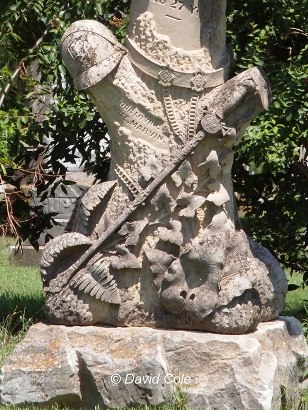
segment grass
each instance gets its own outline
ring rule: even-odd
[[[172,403],[164,405],[152,406],[145,405],[132,408],[129,410],[187,410],[187,400],[185,392],[179,390],[175,395]],[[8,406],[0,404],[0,410],[42,410],[43,408],[39,406],[32,405],[28,406],[23,406],[23,407],[8,405]],[[53,410],[71,410],[70,407],[55,405],[53,405],[48,409]],[[100,406],[96,406],[93,410],[101,410]],[[122,409],[117,409],[120,410]]]
[[[308,286],[302,287],[301,285],[303,280],[301,275],[294,273],[292,275],[288,274],[288,278],[289,284],[293,284],[301,286],[298,289],[290,291],[286,294],[285,305],[282,315],[287,316],[293,316],[302,322],[303,329],[308,342]]]
[[[41,318],[44,296],[38,268],[19,266],[10,263],[8,258],[10,249],[9,247],[14,243],[13,239],[0,237],[0,369],[4,360],[12,351],[16,344],[21,340],[31,324]],[[307,313],[308,309],[307,302],[308,298],[307,289],[299,288],[287,293],[285,308],[282,315],[290,316],[294,316],[302,322],[307,338],[308,336],[308,322]],[[186,403],[187,399],[185,393],[179,391],[175,394],[173,403],[168,405],[158,406],[141,406],[134,409],[136,410],[183,410],[187,409]],[[301,404],[298,410],[308,410],[308,391],[302,392]],[[291,277],[289,274],[289,283],[300,285],[302,280],[300,275],[293,274]],[[20,407],[12,406],[4,406],[0,404],[0,410],[21,410]],[[40,406],[29,406],[27,407],[22,407],[23,410],[41,410]],[[60,407],[55,405],[50,408],[53,410],[65,410],[70,408]]]
[[[187,397],[186,393],[180,390],[176,390],[173,399],[172,403],[167,405],[149,406],[146,405],[133,408],[130,408],[130,410],[187,410]],[[36,406],[28,406],[24,407],[12,406],[2,406],[0,403],[0,410],[42,410],[42,407]],[[61,407],[57,405],[54,405],[48,408],[51,410],[72,410],[68,407]],[[95,406],[94,410],[98,410],[102,409],[98,406]],[[120,409],[114,409],[117,410],[122,410]]]
[[[32,322],[40,317],[44,301],[44,296],[38,269],[11,264],[8,258],[13,239],[0,237],[0,368],[4,359],[10,354],[14,347],[22,338]]]

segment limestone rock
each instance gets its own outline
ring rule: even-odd
[[[9,362],[3,369],[1,376],[1,399],[6,403],[41,403],[50,402],[56,399],[64,402],[70,405],[74,405],[79,402],[80,394],[80,389],[78,377],[78,364],[76,355],[69,343],[68,336],[64,328],[54,326],[50,327],[42,325],[34,325],[29,330],[25,338],[15,349],[13,355],[9,357]]]
[[[17,347],[2,369],[1,382],[1,402],[18,405],[32,403],[43,405],[54,403],[80,408],[91,409],[96,405],[106,408],[120,408],[142,404],[158,404],[170,402],[177,386],[187,393],[189,409],[279,410],[284,403],[295,409],[308,358],[308,349],[299,322],[293,318],[281,318],[277,321],[260,324],[255,332],[244,335],[221,335],[201,332],[162,330],[143,328],[71,327],[40,324],[33,325],[25,338]]]

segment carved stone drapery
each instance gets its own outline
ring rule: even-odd
[[[108,128],[111,141],[111,166],[107,182],[92,186],[80,200],[69,226],[69,231],[46,246],[40,267],[47,295],[46,308],[50,322],[67,324],[105,324],[125,326],[147,326],[207,330],[224,333],[245,333],[255,328],[259,322],[276,318],[282,309],[286,287],[285,275],[274,258],[266,249],[250,240],[240,227],[233,195],[231,172],[235,146],[239,143],[244,130],[254,116],[268,107],[271,90],[261,69],[250,69],[228,81],[229,56],[225,43],[225,0],[194,1],[152,0],[136,0],[132,2],[131,17],[125,47],[100,23],[87,20],[74,23],[64,35],[61,48],[63,59],[73,77],[76,88],[85,90],[96,105]]]

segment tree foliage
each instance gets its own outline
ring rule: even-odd
[[[305,19],[305,3],[294,0],[228,0],[228,39],[234,52],[236,72],[258,65],[268,74],[273,89],[273,100],[270,110],[255,120],[248,130],[238,150],[234,171],[235,187],[239,197],[239,205],[245,217],[244,221],[251,235],[271,250],[284,266],[304,274],[307,260],[307,161],[304,151],[308,149],[307,134],[307,27]],[[73,21],[90,18],[100,21],[109,26],[121,40],[126,26],[129,1],[113,1],[93,0],[89,1],[69,0],[63,3],[58,0],[8,0],[0,16],[0,46],[3,51],[0,57],[0,94],[6,93],[0,112],[0,163],[3,181],[16,185],[15,200],[25,175],[20,171],[16,180],[16,168],[24,168],[26,155],[25,145],[38,145],[47,138],[50,144],[49,149],[48,170],[43,179],[41,167],[34,170],[39,191],[54,180],[52,174],[65,176],[63,161],[75,162],[77,151],[81,154],[86,169],[100,179],[105,178],[107,166],[106,150],[102,148],[102,141],[106,141],[106,129],[86,95],[75,91],[69,76],[61,62],[58,50],[58,44],[65,30]],[[26,195],[20,194],[19,201],[15,201],[15,214],[21,213],[15,227],[18,234],[23,238],[32,235],[32,240],[46,225],[41,209],[36,209],[33,216],[29,219]],[[39,76],[34,79],[30,69],[32,61],[36,63]],[[0,218],[4,227],[7,210],[3,205],[0,209]],[[34,111],[32,102],[41,99],[40,112]],[[46,108],[46,96],[51,100]],[[10,81],[17,68],[18,74]]]
[[[107,142],[105,126],[91,103],[85,94],[76,91],[59,55],[59,43],[64,32],[72,22],[82,19],[95,19],[109,26],[121,40],[124,35],[128,5],[128,1],[88,1],[70,0],[64,3],[56,0],[9,0],[4,8],[0,17],[0,48],[5,51],[0,57],[0,164],[2,170],[1,183],[6,187],[7,182],[16,188],[11,193],[2,188],[2,200],[0,204],[0,227],[4,233],[8,228],[21,240],[28,238],[32,244],[37,246],[37,240],[41,233],[50,227],[50,217],[55,215],[45,215],[41,206],[31,209],[29,202],[31,192],[24,187],[34,182],[39,193],[52,184],[54,189],[64,179],[66,170],[64,162],[74,163],[78,154],[82,156],[82,162],[86,170],[96,175],[98,179],[105,177],[108,166],[107,149],[102,149],[103,143]],[[35,157],[29,159],[29,147],[36,146],[49,144],[43,169],[40,158],[41,150],[34,151]],[[30,162],[35,163],[35,167],[27,172]]]
[[[228,1],[228,16],[229,38],[234,52],[237,72],[254,65],[262,66],[269,78],[272,88],[273,100],[268,112],[258,117],[247,131],[238,151],[234,170],[235,190],[240,193],[239,206],[245,213],[247,227],[251,235],[274,253],[282,264],[291,270],[301,272],[307,282],[308,277],[307,272],[308,219],[307,204],[308,195],[307,188],[308,176],[307,157],[304,152],[308,149],[307,115],[308,111],[307,91],[308,87],[308,31],[305,16],[305,3],[294,0],[264,0],[258,1]]]

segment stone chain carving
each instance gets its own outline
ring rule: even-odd
[[[129,189],[135,198],[136,197],[141,193],[141,189],[137,184],[136,182],[132,180],[128,174],[118,165],[115,166],[115,171],[117,175],[125,184]]]

